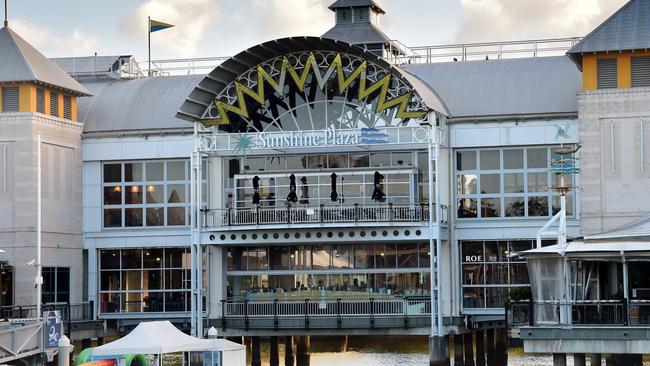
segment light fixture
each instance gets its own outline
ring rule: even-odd
[[[149,192],[150,193],[155,191],[155,187],[152,185],[148,185],[147,188],[147,192]]]
[[[119,192],[117,193],[121,192],[121,187],[119,186],[115,186],[114,188],[114,192]]]
[[[139,188],[141,187],[137,186],[131,186],[131,192],[133,193],[137,193],[139,192]]]
[[[380,255],[380,256],[384,257],[382,256],[385,256],[385,253],[381,252]]]
[[[156,260],[157,261],[159,262],[161,259],[160,257],[157,257]]]
[[[28,267],[29,266],[34,266],[36,264],[36,260],[34,259],[33,259],[27,262]]]

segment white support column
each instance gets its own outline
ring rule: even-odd
[[[437,292],[437,324],[438,336],[441,337],[444,335],[443,326],[443,316],[442,285],[441,287],[442,279],[441,263],[442,253],[442,247],[441,230],[440,226],[441,218],[440,191],[439,187],[440,165],[439,159],[440,155],[440,150],[441,130],[435,128],[434,132],[435,140],[435,157],[436,161],[435,168],[435,173],[436,182],[435,186],[436,224],[436,231],[437,235],[436,240],[436,254]]]
[[[197,268],[196,257],[197,229],[197,202],[200,202],[200,197],[197,197],[196,185],[200,183],[200,179],[197,183],[197,163],[199,135],[198,132],[198,122],[195,122],[194,129],[194,148],[191,156],[190,165],[191,163],[190,186],[190,212],[191,244],[190,242],[191,252],[191,262],[190,279],[191,289],[190,293],[191,331],[191,336],[197,336],[197,325],[196,321],[197,317],[197,307],[196,296],[197,286],[196,266]]]
[[[428,144],[428,191],[429,225],[429,235],[430,269],[430,290],[431,312],[431,337],[438,335],[436,312],[436,289],[435,285],[438,281],[436,280],[435,245],[433,236],[434,232],[434,223],[437,218],[434,217],[437,212],[434,205],[435,196],[434,191],[435,188],[433,182],[433,149],[434,127],[430,127],[429,133]]]
[[[98,300],[98,280],[99,282],[98,273],[98,269],[97,250],[93,244],[92,246],[88,248],[88,259],[87,257],[88,265],[88,300],[93,301],[94,305],[93,313],[95,318],[97,317],[98,311],[100,305]]]
[[[226,299],[226,272],[224,248],[213,244],[208,246],[209,265],[208,272],[208,310],[209,318],[213,319],[221,317],[222,311],[221,307],[222,305],[221,301]],[[208,207],[211,209],[221,209],[225,208],[225,192],[225,179],[229,179],[224,168],[224,158],[219,156],[210,156],[208,160],[208,187],[209,193],[208,198],[209,202]],[[219,232],[214,234],[218,236]]]
[[[203,314],[204,316],[203,307],[203,247],[200,241],[202,224],[202,210],[203,206],[202,197],[202,179],[203,175],[202,170],[202,159],[201,154],[197,152],[195,157],[196,171],[195,184],[196,196],[196,208],[192,215],[196,217],[196,222],[194,244],[196,247],[196,280],[197,278],[196,289],[197,321],[196,319],[197,329],[197,335],[199,338],[203,338]]]
[[[621,251],[621,256],[623,267],[623,280],[624,294],[624,298],[629,300],[630,299],[629,294],[629,272],[628,263],[626,260],[624,251]]]

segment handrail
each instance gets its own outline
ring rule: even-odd
[[[625,298],[616,300],[574,300],[570,301],[558,300],[533,300],[519,301],[507,303],[505,307],[509,324],[516,326],[526,325],[533,326],[573,325],[578,326],[615,326],[650,327],[650,300],[630,300]],[[563,324],[559,315],[561,309],[566,309],[570,317],[567,324]]]
[[[523,57],[538,57],[554,55],[562,55],[583,38],[581,37],[568,37],[566,38],[536,39],[527,40],[494,42],[464,43],[437,45],[430,45],[411,47],[405,45],[398,40],[389,40],[382,48],[382,58],[389,63],[396,65],[416,63],[426,63],[476,60],[488,58],[493,58],[497,59]],[[181,58],[171,59],[151,60],[153,75],[173,75],[206,74],[219,65],[230,58],[230,56],[218,56],[213,57]],[[139,66],[146,76],[148,68],[148,62],[140,62]],[[355,44],[364,48],[363,44]]]
[[[317,224],[340,223],[366,223],[395,222],[428,223],[429,215],[428,205],[424,203],[416,204],[391,204],[337,205],[303,206],[303,205],[279,207],[251,207],[220,209],[208,209],[202,210],[203,215],[202,226],[206,229],[238,226],[286,224]],[[443,210],[442,224],[446,224],[446,206],[442,206]]]

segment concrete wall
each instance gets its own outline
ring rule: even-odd
[[[7,253],[0,255],[0,260],[6,261],[14,267],[14,303],[21,305],[35,304],[36,300],[34,287],[35,268],[25,264],[36,257],[37,193],[37,134],[41,133],[42,145],[42,266],[70,267],[70,302],[82,301],[82,286],[83,278],[81,196],[81,140],[82,124],[37,113],[2,113],[0,120],[0,245]]]
[[[581,219],[582,233],[587,235],[611,229],[643,216],[650,214],[650,192],[647,188],[650,177],[650,88],[632,88],[628,89],[608,89],[585,92],[578,96],[579,107],[581,152]]]

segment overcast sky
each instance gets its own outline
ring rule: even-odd
[[[175,24],[174,28],[152,33],[152,59],[215,56],[230,56],[253,45],[280,37],[304,35],[319,36],[334,25],[334,15],[327,7],[333,0],[60,0],[9,0],[9,25],[48,57],[78,56],[91,55],[96,52],[100,55],[133,54],[140,62],[147,59],[147,17]],[[623,5],[627,0],[384,0],[379,2],[387,12],[381,19],[382,28],[390,37],[410,46],[456,43],[578,36],[583,36]]]

